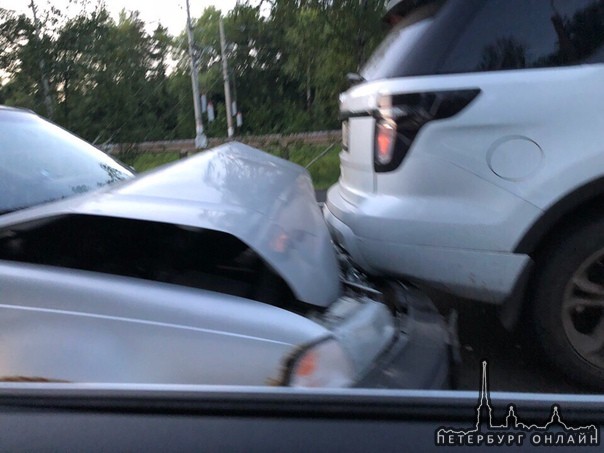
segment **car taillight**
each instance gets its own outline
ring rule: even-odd
[[[292,387],[309,387],[313,388],[322,387],[343,387],[350,386],[353,382],[354,376],[353,366],[347,355],[338,342],[338,341],[332,338],[328,338],[305,348],[289,360],[288,366],[286,384]]]
[[[376,172],[387,172],[395,170],[400,166],[416,137],[424,126],[432,121],[449,118],[459,113],[473,101],[481,91],[477,89],[416,93],[382,96],[378,102],[378,108],[374,115],[376,120],[374,154],[374,168]]]
[[[380,165],[387,165],[392,161],[397,132],[397,127],[395,122],[387,120],[379,120],[376,126],[375,146],[376,160]]]

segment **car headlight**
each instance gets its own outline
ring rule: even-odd
[[[352,363],[338,341],[332,338],[328,338],[310,345],[300,350],[289,359],[287,367],[286,384],[292,387],[348,387],[354,382],[354,372]]]

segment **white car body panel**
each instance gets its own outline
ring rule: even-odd
[[[531,261],[530,256],[514,251],[527,232],[555,203],[578,188],[604,175],[604,143],[594,138],[594,133],[604,130],[604,114],[601,107],[604,101],[604,64],[595,64],[551,69],[539,69],[399,78],[365,83],[352,88],[341,96],[341,113],[349,116],[349,152],[342,151],[342,177],[328,193],[325,215],[333,235],[368,272],[415,279],[457,295],[501,304],[511,293]],[[373,142],[354,137],[374,137],[374,122],[354,115],[375,110],[379,95],[477,89],[481,92],[462,112],[448,119],[432,121],[422,128],[401,165],[394,172],[374,173],[372,160],[352,168],[346,156],[373,156]]]

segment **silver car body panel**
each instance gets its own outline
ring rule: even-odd
[[[0,377],[23,376],[75,382],[99,382],[192,383],[222,385],[268,385],[279,380],[284,358],[295,348],[329,335],[329,331],[315,322],[288,311],[250,300],[213,292],[148,281],[75,270],[0,261]]]
[[[9,249],[23,232],[67,216],[91,216],[165,223],[196,231],[206,229],[231,234],[251,247],[289,284],[296,297],[308,305],[285,301],[277,306],[221,292],[112,274],[110,269],[95,272],[20,261],[9,253],[0,263],[0,380],[54,381],[112,383],[242,385],[288,385],[292,363],[302,352],[328,339],[336,341],[352,366],[351,385],[412,388],[441,388],[448,385],[451,335],[438,312],[431,312],[426,329],[410,328],[422,325],[429,303],[407,289],[388,302],[406,315],[395,316],[372,291],[359,293],[340,289],[340,270],[327,229],[316,203],[309,176],[302,168],[235,142],[99,191],[0,216],[0,238]],[[424,307],[415,315],[415,305]]]
[[[406,344],[407,336],[400,338],[393,318],[384,304],[365,298],[342,297],[323,315],[308,317],[256,301],[215,292],[125,277],[47,266],[0,261],[0,380],[26,379],[72,382],[149,383],[228,385],[283,385],[288,360],[302,350],[330,337],[337,339],[354,367],[355,383],[376,370],[376,359],[395,342]],[[437,341],[437,353],[429,362],[443,363],[446,341]]]
[[[334,249],[320,210],[316,202],[310,175],[299,166],[239,143],[230,143],[199,154],[193,157],[142,175],[137,178],[102,189],[94,193],[36,207],[0,217],[0,231],[10,226],[73,214],[102,216],[169,223],[185,227],[209,229],[233,235],[255,250],[289,285],[298,300],[325,308],[335,301],[340,293],[339,271]]]

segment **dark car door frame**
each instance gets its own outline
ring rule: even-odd
[[[58,384],[2,384],[0,388],[0,450],[48,451],[53,450],[98,451],[148,450],[153,451],[179,450],[224,451],[404,451],[416,448],[426,451],[438,448],[435,443],[436,431],[442,426],[471,427],[475,420],[479,396],[478,392],[347,390],[300,390],[281,388],[215,388],[184,386],[86,385]],[[604,426],[604,396],[580,395],[550,395],[507,393],[493,393],[488,400],[498,418],[503,419],[509,404],[513,403],[524,422],[537,423],[550,416],[553,405],[559,405],[567,423]]]

